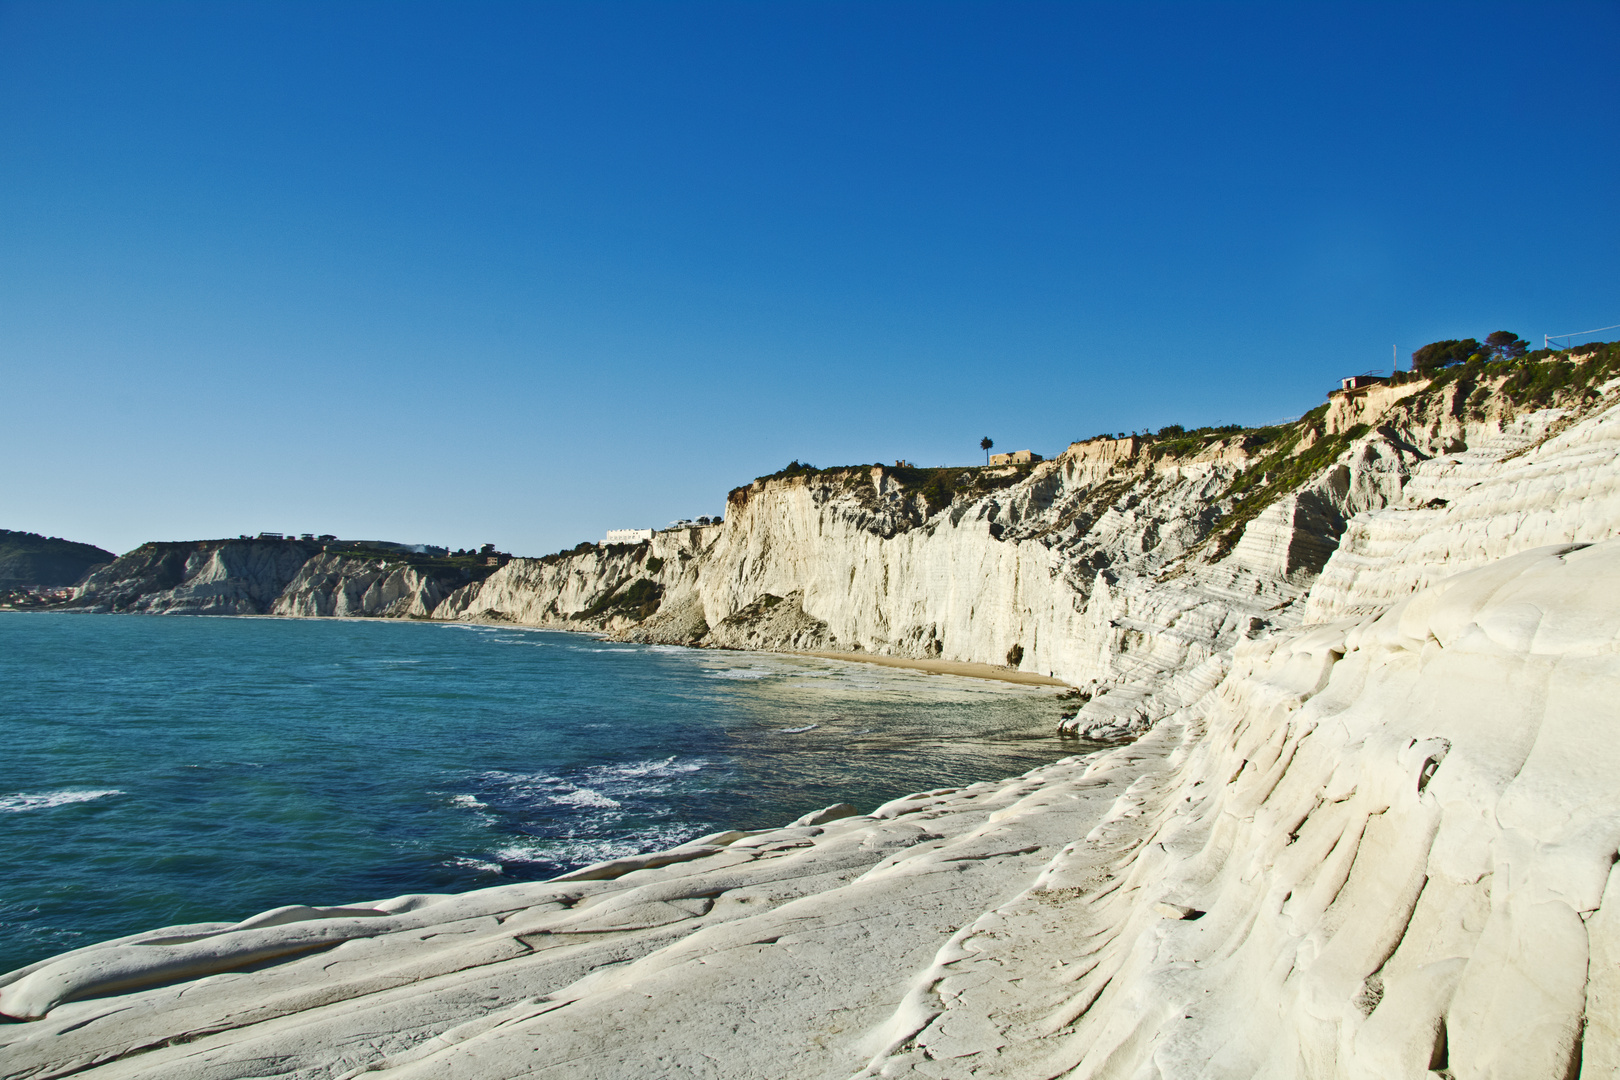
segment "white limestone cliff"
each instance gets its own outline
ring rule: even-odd
[[[61,955],[1,977],[0,1070],[7,1077],[566,1077],[984,1077],[1593,1080],[1620,1074],[1620,382],[1527,412],[1458,381],[1396,396],[1373,416],[1362,403],[1310,429],[1333,454],[1310,469],[1306,437],[1241,483],[1252,450],[1219,444],[1200,460],[1152,458],[1136,440],[1085,444],[1014,485],[929,514],[885,472],[762,481],[733,498],[724,527],[656,537],[652,545],[517,561],[441,602],[434,614],[574,626],[595,619],[653,639],[803,644],[990,661],[1017,643],[1025,668],[1058,671],[1094,692],[1074,723],[1087,730],[1140,730],[1136,741],[998,782],[920,793],[858,815],[841,806],[773,831],[716,833],[668,851],[582,869],[551,882],[268,913],[241,923],[173,927]]]
[[[269,614],[291,616],[332,616],[427,617],[449,592],[436,577],[404,562],[391,563],[386,559],[362,559],[340,554],[320,554],[305,562],[269,606]]]
[[[546,882],[316,909],[282,908],[242,923],[174,927],[72,952],[0,978],[0,1013],[23,1022],[0,1027],[0,1068],[13,1077],[468,1077],[1129,1077],[1608,1077],[1619,1064],[1620,850],[1620,541],[1536,549],[1439,582],[1377,616],[1278,633],[1242,645],[1222,683],[1130,746],[1040,768],[1013,780],[917,794],[857,816],[842,807],[780,830],[720,833],[659,854],[619,860]]]

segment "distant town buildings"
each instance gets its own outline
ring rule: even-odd
[[[1034,463],[1042,460],[1042,456],[1027,449],[1008,453],[994,454],[989,457],[989,466],[999,466]]]
[[[651,540],[654,535],[654,529],[613,529],[607,530],[605,539],[600,542],[602,546],[617,544],[637,544]]]

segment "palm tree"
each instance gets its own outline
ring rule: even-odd
[[[989,460],[989,452],[994,445],[993,440],[988,436],[981,438],[980,447],[986,452],[986,462],[988,468]]]

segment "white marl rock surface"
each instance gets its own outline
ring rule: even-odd
[[[651,621],[610,616],[684,640],[730,623],[736,634],[825,634],[840,647],[981,661],[1019,643],[1025,667],[1056,671],[1097,691],[1075,722],[1144,729],[1137,741],[1000,782],[917,794],[862,815],[837,807],[779,830],[722,834],[538,884],[270,912],[238,924],[173,927],[55,957],[1,978],[0,1075],[8,1077],[547,1077],[1306,1078],[1606,1078],[1620,1075],[1620,553],[1615,388],[1577,410],[1512,416],[1448,396],[1397,400],[1334,463],[1262,510],[1229,551],[1210,546],[1207,513],[1229,484],[1232,461],[1148,463],[1121,441],[1087,445],[1019,485],[922,520],[876,475],[868,497],[847,482],[768,481],[733,499],[725,526],[583,557],[519,561],[444,601],[458,617],[563,620],[638,579],[657,579],[663,604]]]
[[[177,927],[74,952],[0,979],[0,1013],[24,1021],[0,1028],[0,1067],[8,1077],[340,1077],[366,1070],[402,1077],[1140,1077],[1475,1077],[1609,1076],[1620,1063],[1620,921],[1620,784],[1620,541],[1534,550],[1440,582],[1378,616],[1273,634],[1240,647],[1225,680],[1128,747],[1058,763],[1007,782],[920,794],[865,814],[751,834],[727,833],[546,882],[322,909],[288,908],[233,926]]]

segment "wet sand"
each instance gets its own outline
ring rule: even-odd
[[[1023,684],[1065,687],[1070,685],[1061,679],[989,664],[931,659],[913,659],[858,652],[809,651],[792,654],[835,660],[869,663],[885,666]]]

